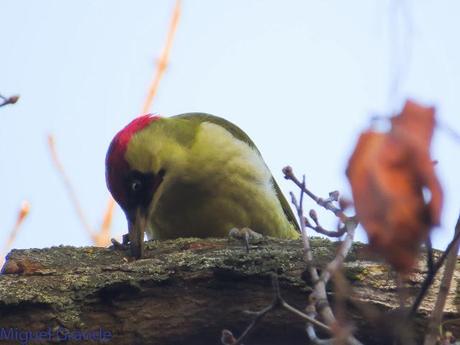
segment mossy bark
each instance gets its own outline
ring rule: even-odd
[[[64,246],[42,249],[14,250],[8,255],[0,280],[0,329],[18,331],[48,331],[53,334],[49,343],[62,341],[66,334],[60,333],[64,328],[73,333],[67,336],[70,344],[82,344],[91,331],[111,344],[219,344],[221,329],[230,329],[238,336],[251,320],[244,310],[259,310],[272,301],[271,274],[276,273],[279,277],[281,292],[287,302],[302,310],[305,306],[310,289],[303,262],[301,242],[296,240],[262,239],[247,252],[241,243],[224,239],[197,239],[191,238],[167,241],[151,241],[146,243],[145,259],[133,261],[124,252],[112,249],[89,247],[79,248]],[[350,283],[352,293],[348,295],[347,319],[355,325],[357,337],[367,344],[383,344],[396,322],[397,313],[387,318],[399,305],[393,273],[387,266],[370,258],[364,245],[355,243],[345,266],[345,275]],[[268,315],[245,343],[250,344],[308,344],[303,321],[287,311],[280,310]],[[445,310],[447,319],[459,318],[460,266],[459,262]],[[314,237],[312,245],[319,268],[334,256],[337,244]],[[440,275],[414,322],[417,332],[423,332],[424,321],[435,300]],[[415,293],[425,274],[423,263],[410,278],[410,292]],[[448,327],[460,337],[460,324],[454,322]],[[10,342],[0,339],[1,344]]]

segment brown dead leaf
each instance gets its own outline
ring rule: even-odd
[[[388,133],[382,133],[367,131],[361,134],[354,152],[350,158],[347,173],[351,185],[357,216],[367,233],[371,247],[382,256],[398,271],[406,272],[412,268],[421,243],[426,239],[433,225],[439,225],[442,202],[442,191],[434,170],[433,164],[429,154],[429,148],[435,122],[433,108],[426,108],[408,100],[401,114],[391,119],[392,127]],[[425,188],[431,193],[431,199],[427,204],[423,194]]]
[[[398,137],[402,140],[411,148],[412,152],[415,156],[415,167],[421,180],[420,183],[430,191],[431,195],[431,199],[428,205],[430,220],[433,225],[439,225],[441,214],[443,198],[442,188],[436,176],[434,167],[437,162],[431,159],[429,151],[435,123],[435,109],[432,107],[424,107],[410,100],[407,101],[401,114],[392,118],[392,131],[393,135]]]

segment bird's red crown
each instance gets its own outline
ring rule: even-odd
[[[134,134],[148,126],[152,122],[160,119],[160,116],[150,114],[146,114],[136,118],[116,134],[109,147],[106,157],[106,180],[107,186],[116,201],[123,207],[123,203],[126,199],[123,184],[126,175],[130,169],[129,165],[125,158],[125,154],[129,143]]]

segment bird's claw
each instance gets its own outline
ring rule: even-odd
[[[130,248],[129,243],[130,243],[129,238],[129,234],[124,234],[122,237],[122,241],[121,243],[117,240],[113,238],[112,237],[111,242],[112,244],[114,249],[119,250],[126,250]]]
[[[232,238],[240,240],[244,242],[246,250],[246,252],[249,252],[250,242],[256,242],[260,241],[263,237],[264,236],[260,234],[247,227],[245,227],[240,229],[236,228],[232,228],[229,232],[229,237]]]

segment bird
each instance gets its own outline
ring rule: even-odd
[[[204,113],[186,113],[170,117],[148,114],[137,117],[116,134],[109,145],[106,157],[106,182],[111,195],[125,213],[128,224],[128,234],[123,237],[123,245],[130,246],[132,256],[139,258],[143,256],[144,231],[149,239],[172,239],[182,237],[227,237],[230,230],[246,228],[262,235],[288,239],[299,238],[299,226],[289,205],[256,146],[246,133],[234,124],[220,117]]]

